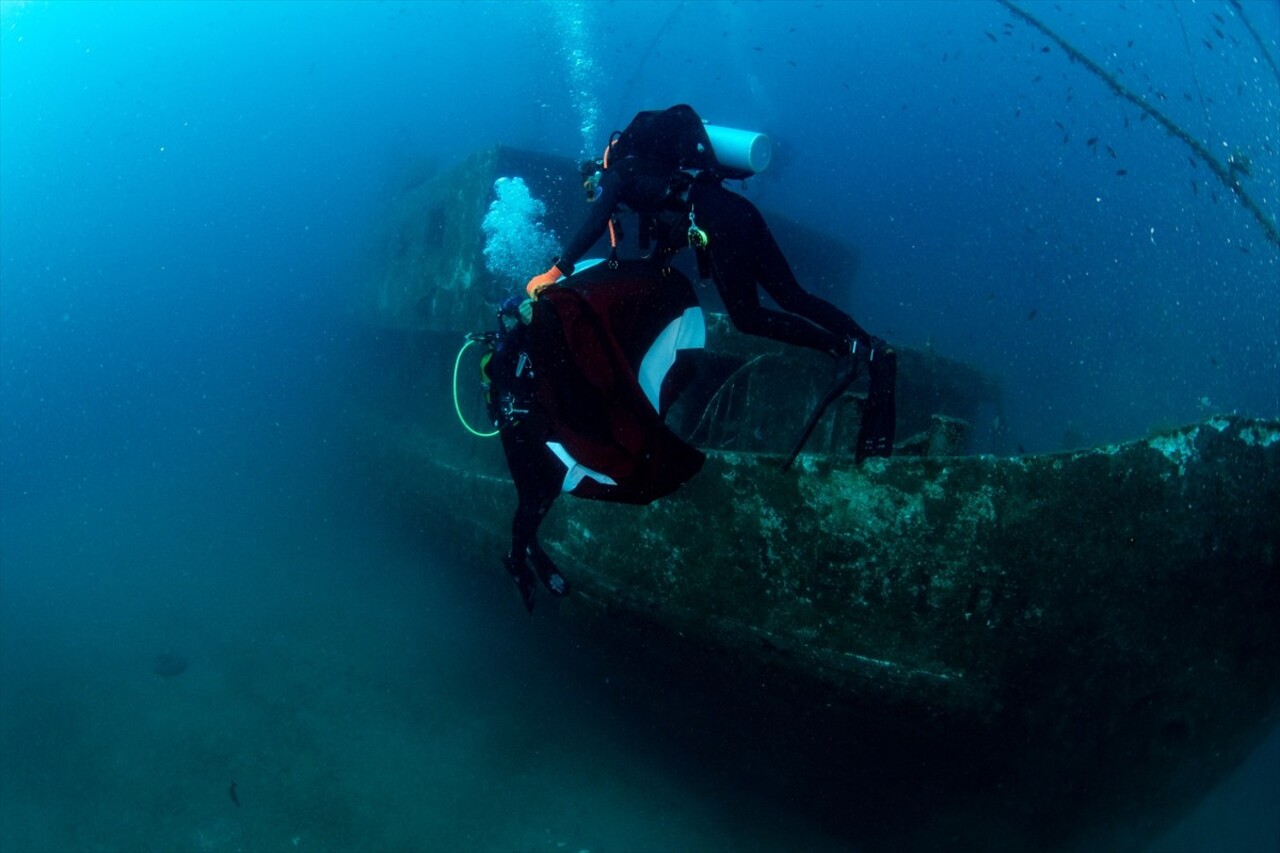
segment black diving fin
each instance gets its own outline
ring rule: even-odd
[[[523,559],[517,559],[510,552],[502,558],[503,564],[515,583],[520,593],[522,601],[528,612],[532,613],[535,601],[536,583],[534,574]]]
[[[529,559],[538,578],[552,595],[559,597],[567,596],[570,590],[568,582],[551,559],[536,541],[528,547],[527,552]]]
[[[891,349],[886,348],[875,353],[875,357],[869,363],[869,389],[855,446],[855,464],[860,463],[868,457],[887,457],[892,454],[896,423],[896,353]]]

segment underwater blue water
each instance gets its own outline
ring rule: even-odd
[[[839,299],[873,333],[973,363],[1003,380],[1009,441],[1031,452],[1126,438],[1221,411],[1280,417],[1280,246],[1188,149],[995,2],[224,3],[0,2],[0,849],[344,849],[369,843],[528,849],[841,847],[842,840],[696,774],[562,678],[545,656],[572,652],[552,626],[513,624],[505,588],[444,581],[448,563],[387,532],[343,426],[348,390],[364,379],[349,336],[354,303],[377,266],[372,233],[395,182],[425,159],[443,168],[494,142],[576,157],[596,153],[636,110],[689,102],[713,123],[763,130],[776,141],[775,163],[745,190],[757,203],[838,235],[861,254],[860,269]],[[1229,2],[1058,2],[1025,4],[1220,158],[1248,158],[1245,186],[1273,223],[1280,212],[1280,81]],[[1274,737],[1245,771],[1160,849],[1277,849],[1280,745]],[[278,821],[227,808],[225,766],[237,768],[243,800],[270,789]],[[1280,5],[1241,2],[1273,60],[1280,60]],[[171,645],[192,660],[181,679],[157,680],[149,661]],[[577,737],[546,735],[546,720],[569,717]]]

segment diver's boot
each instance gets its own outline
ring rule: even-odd
[[[560,572],[558,568],[541,547],[536,542],[527,549],[529,558],[538,577],[544,585],[554,596],[561,597],[568,595],[570,590],[567,580]]]
[[[503,564],[514,581],[520,593],[523,602],[528,612],[532,612],[534,606],[536,587],[536,582],[533,574],[523,559],[516,560],[511,552],[503,556]]]

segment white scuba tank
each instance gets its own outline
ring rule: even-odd
[[[772,144],[770,138],[765,134],[757,132],[724,127],[710,124],[704,122],[704,127],[711,142],[716,161],[725,167],[748,172],[754,174],[764,171],[769,165],[772,154]]]

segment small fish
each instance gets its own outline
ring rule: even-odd
[[[798,67],[796,62],[793,60],[788,60],[788,64],[792,67]]]
[[[1127,43],[1127,47],[1132,48],[1134,45],[1134,40],[1130,39]]]
[[[988,31],[984,31],[984,35],[993,43],[998,41],[995,35]]]
[[[753,50],[757,52],[763,52],[763,47],[761,46],[755,46],[754,45]]]
[[[1211,191],[1211,198],[1213,203],[1216,204],[1218,203],[1218,195],[1216,191]]]
[[[1038,309],[1032,309],[1028,314],[1026,319],[1029,321],[1034,320],[1038,313]]]
[[[1193,170],[1198,168],[1197,163],[1194,157],[1188,155],[1187,159]]]
[[[1091,137],[1086,140],[1086,145],[1090,147],[1095,147],[1099,139],[1096,137]]]
[[[1213,50],[1213,46],[1211,42],[1206,39],[1202,39],[1202,43],[1208,48],[1206,49]]]
[[[1047,46],[1043,46],[1045,47],[1042,47],[1040,52],[1043,53],[1047,53],[1051,52],[1051,48]]]
[[[1037,75],[1033,78],[1032,83],[1037,83],[1042,79],[1042,75]]]
[[[1193,179],[1191,179],[1190,182],[1193,193],[1194,196],[1198,196],[1198,186],[1197,182]]]
[[[1117,155],[1113,148],[1109,145],[1104,146],[1112,159],[1116,159]]]
[[[231,800],[236,807],[240,807],[241,804],[238,798],[236,781],[232,781],[228,790],[228,793]]]
[[[1219,24],[1225,25],[1225,20],[1218,14],[1215,12],[1212,14],[1216,21],[1217,20]]]
[[[1119,169],[1114,173],[1118,176],[1123,176],[1127,175],[1127,169]]]
[[[1185,100],[1189,102],[1193,100],[1189,93],[1185,92],[1183,94]]]
[[[1064,125],[1058,120],[1054,120],[1054,125],[1058,127],[1062,131],[1066,134],[1066,129]]]
[[[1222,31],[1216,28],[1213,28],[1214,33],[1218,36],[1219,39],[1224,39],[1225,37]]]
[[[1129,119],[1127,115],[1125,115],[1124,118],[1123,123],[1125,128],[1128,128],[1130,125]]]

